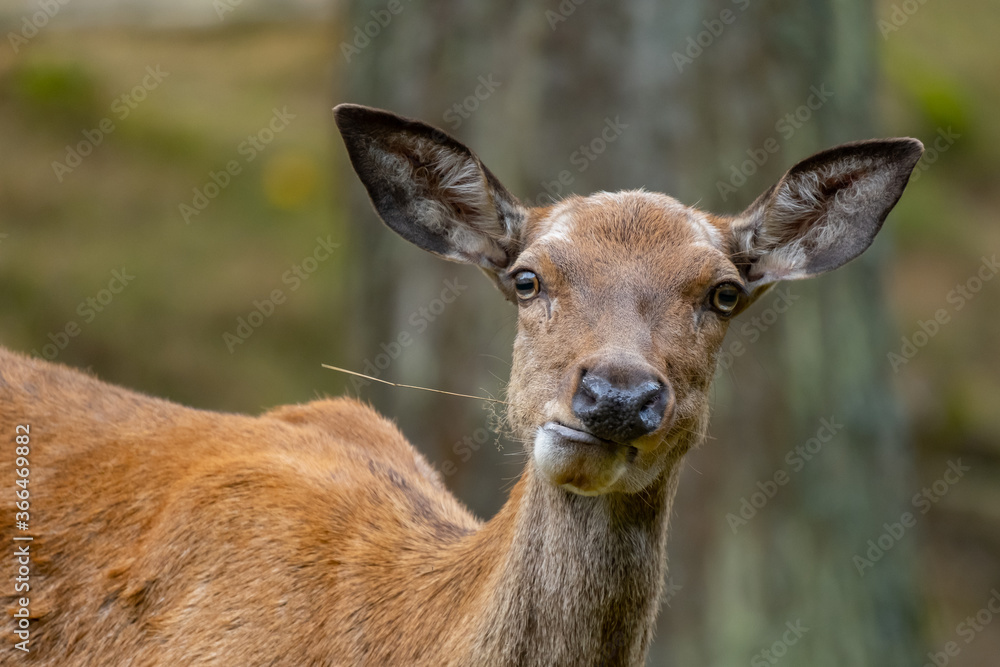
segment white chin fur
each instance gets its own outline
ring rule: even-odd
[[[534,441],[533,456],[538,471],[553,483],[577,494],[591,496],[600,495],[609,491],[611,486],[626,472],[626,453],[624,448],[612,449],[597,445],[581,443],[567,439],[547,426],[539,427]]]

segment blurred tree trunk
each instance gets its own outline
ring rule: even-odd
[[[786,621],[810,628],[801,641],[787,648],[790,663],[812,665],[913,665],[922,656],[912,556],[915,535],[908,535],[882,560],[860,575],[852,559],[883,532],[883,522],[898,522],[915,488],[905,428],[891,389],[885,353],[894,337],[883,307],[883,276],[887,244],[884,237],[870,252],[844,269],[809,283],[786,284],[767,296],[732,329],[723,349],[734,352],[717,377],[717,415],[711,431],[715,437],[689,463],[698,473],[685,476],[678,505],[682,525],[672,536],[679,613],[667,616],[664,635],[696,638],[693,646],[672,650],[678,664],[738,664],[758,655],[784,636]],[[727,2],[702,12],[702,21],[716,19],[724,7],[733,11],[734,21],[684,74],[698,82],[693,98],[704,117],[700,137],[716,187],[700,189],[716,210],[738,210],[776,180],[792,163],[826,146],[876,135],[872,102],[875,76],[874,21],[870,2],[855,0],[761,6]],[[814,446],[824,419],[843,426],[810,460],[790,452],[797,446]],[[745,525],[725,518],[739,515],[745,497],[775,494]],[[689,623],[688,589],[705,604],[692,627]],[[755,169],[766,141],[773,137],[781,148]],[[775,488],[773,481],[778,470],[790,475],[789,484]],[[686,24],[692,35],[711,27],[698,21]],[[749,175],[741,188],[733,167]],[[718,181],[737,187],[736,193],[718,187]],[[792,305],[777,304],[783,292]],[[694,581],[684,581],[687,563]]]
[[[572,192],[647,187],[718,212],[737,212],[799,159],[833,143],[875,135],[871,102],[874,86],[874,21],[868,0],[758,3],[637,0],[626,4],[547,2],[405,4],[363,47],[353,41],[386,7],[384,1],[355,1],[343,21],[342,42],[359,48],[344,66],[342,100],[380,106],[439,125],[470,145],[515,194],[535,205]],[[885,356],[892,333],[882,307],[883,239],[864,259],[810,284],[791,284],[771,293],[734,325],[725,348],[739,341],[745,350],[717,378],[713,439],[692,456],[682,480],[670,545],[672,596],[664,610],[650,665],[745,665],[784,634],[787,621],[809,630],[788,652],[787,664],[877,666],[914,664],[920,654],[909,535],[861,577],[851,559],[906,509],[912,486],[904,427],[890,389]],[[443,263],[408,246],[379,224],[357,185],[351,205],[356,306],[350,316],[359,336],[352,365],[359,367],[410,326],[407,318],[439,292],[446,277],[459,276],[467,288],[380,376],[461,392],[496,391],[506,377],[515,313],[474,270]],[[474,403],[404,390],[365,387],[359,393],[393,416],[437,465],[450,461],[457,466],[448,483],[480,512],[489,512],[502,502],[498,479],[516,475],[517,455],[498,471],[491,441],[463,462],[452,446],[484,425],[484,415]],[[791,479],[735,534],[726,517],[780,469]],[[797,471],[784,460],[788,451],[816,436],[824,418],[844,427]],[[793,305],[782,314],[764,312],[785,291]],[[759,150],[771,137],[780,147],[761,160]],[[745,178],[733,176],[753,154]]]
[[[356,299],[350,315],[355,350],[347,362],[352,368],[374,367],[379,378],[461,393],[500,396],[508,376],[516,312],[477,268],[446,262],[408,244],[380,222],[344,158],[342,191],[350,194],[349,225],[354,281],[348,292]],[[392,13],[384,0],[365,0],[345,5],[340,48],[343,88],[338,100],[375,106],[426,121],[451,133],[469,145],[499,174],[511,174],[503,163],[511,158],[511,124],[499,122],[504,116],[502,98],[511,84],[504,61],[508,45],[489,37],[493,25],[500,35],[514,23],[516,8],[490,4],[439,2],[428,6],[406,2],[392,6],[399,13]],[[501,504],[520,468],[520,446],[507,446],[500,453],[490,409],[476,401],[372,384],[357,392],[399,423],[404,432],[446,476],[447,483],[480,515],[491,515]],[[410,343],[396,347],[400,334],[408,334]]]

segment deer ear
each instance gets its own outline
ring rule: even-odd
[[[903,192],[911,172],[923,151],[923,145],[915,139],[903,138],[848,143],[819,153],[793,166],[777,184],[763,194],[741,215],[730,221],[729,239],[732,258],[743,274],[752,293],[776,281],[806,278],[837,268],[859,255],[870,246],[886,217]]]
[[[494,274],[507,268],[519,250],[521,229],[527,213],[514,196],[509,193],[471,150],[445,133],[423,123],[407,119],[385,111],[357,105],[341,104],[334,109],[336,122],[344,140],[352,165],[366,188],[377,212],[387,225],[407,240],[424,249],[450,260],[476,265]]]

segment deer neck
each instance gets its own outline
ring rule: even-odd
[[[478,664],[505,665],[560,664],[641,665],[651,638],[666,569],[666,545],[669,511],[676,491],[679,466],[676,460],[656,483],[640,493],[583,497],[558,488],[536,475],[530,462],[504,509],[474,537],[484,551],[495,555],[485,592],[484,612],[476,648]]]

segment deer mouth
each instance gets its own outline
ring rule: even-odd
[[[608,440],[602,439],[584,431],[570,427],[558,422],[550,422],[541,427],[545,429],[565,440],[584,444],[611,447],[618,447],[618,444]]]
[[[624,474],[629,463],[637,456],[637,448],[600,438],[581,430],[553,421],[542,425],[536,434],[533,457],[540,471],[553,483],[579,495],[599,495],[610,491],[612,486]]]

